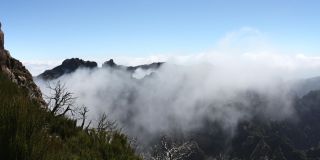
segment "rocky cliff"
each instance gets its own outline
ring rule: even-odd
[[[8,50],[5,49],[4,44],[4,43],[0,43],[0,73],[4,75],[13,82],[15,83],[20,87],[25,88],[29,93],[30,98],[38,102],[43,105],[45,105],[46,104],[42,97],[42,94],[40,90],[34,82],[33,79],[32,75],[30,73],[21,62],[11,56]],[[2,42],[3,42],[4,37],[2,33],[1,38]],[[0,32],[3,33],[1,29],[0,27]]]

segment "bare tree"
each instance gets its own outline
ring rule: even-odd
[[[117,127],[116,121],[114,121],[110,120],[106,114],[104,113],[101,115],[100,116],[98,122],[97,130],[100,131],[113,131],[118,128]]]
[[[89,111],[87,107],[83,105],[79,110],[80,118],[82,122],[81,123],[80,127],[83,129],[85,124],[85,122],[87,118],[87,114]],[[88,127],[87,125],[86,129]]]
[[[196,142],[187,141],[182,143],[170,142],[166,136],[164,136],[161,140],[160,145],[156,146],[155,146],[153,155],[151,159],[154,160],[180,160],[189,159],[193,153],[195,153],[197,149],[197,145]]]
[[[91,119],[85,128],[85,131],[87,131],[87,133],[92,122]]]
[[[55,83],[48,83],[47,87],[50,91],[50,95],[45,95],[46,101],[47,99],[48,108],[51,114],[55,116],[63,116],[67,114],[67,113],[71,113],[72,118],[76,120],[81,120],[80,128],[85,129],[87,132],[92,122],[91,119],[85,128],[85,126],[87,119],[87,114],[89,111],[88,107],[84,105],[80,106],[82,107],[77,107],[75,104],[75,100],[77,99],[72,92],[68,91],[64,83],[63,85],[59,80]],[[102,118],[102,119],[107,126],[105,127],[110,127],[111,120],[107,122],[107,118]]]
[[[48,86],[49,91],[50,89],[50,95],[44,97],[47,99],[48,106],[48,110],[49,108],[51,114],[57,116],[62,116],[66,115],[67,112],[70,112],[72,114],[74,114],[76,110],[76,106],[75,108],[74,105],[76,97],[74,97],[73,93],[68,91],[65,86],[65,84],[61,84],[60,80],[53,85],[49,83]]]

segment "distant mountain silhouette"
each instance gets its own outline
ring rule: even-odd
[[[41,78],[47,80],[59,78],[61,76],[65,74],[71,73],[80,68],[88,68],[90,69],[95,68],[97,67],[97,63],[92,61],[85,61],[81,59],[77,58],[70,58],[72,59],[67,59],[62,62],[62,64],[50,70],[47,70],[39,75],[38,78]]]
[[[316,76],[318,77],[314,77],[300,80],[294,83],[294,86],[293,91],[300,97],[308,93],[309,91],[320,90],[320,76]]]
[[[122,69],[132,72],[136,70],[137,69],[142,69],[146,70],[151,69],[157,69],[165,62],[156,62],[148,64],[133,66],[129,66],[117,65],[113,60],[113,59],[108,60],[110,61],[103,62],[105,63],[101,66],[104,67],[109,67],[113,68]]]
[[[93,61],[85,61],[81,59],[77,58],[70,58],[72,59],[67,59],[63,61],[61,65],[57,66],[52,69],[45,71],[36,77],[46,80],[50,80],[58,78],[63,75],[71,73],[75,71],[80,68],[85,68],[92,69],[97,68],[97,63]],[[123,70],[130,72],[133,72],[138,69],[148,70],[149,69],[157,69],[165,62],[157,62],[149,64],[140,65],[134,66],[129,66],[119,65],[115,63],[113,59],[111,59],[103,63],[102,68],[107,68]]]

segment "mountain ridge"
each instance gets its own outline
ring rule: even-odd
[[[72,58],[68,59],[65,59],[62,63],[62,64],[55,67],[51,69],[49,69],[38,75],[37,78],[48,80],[56,79],[65,74],[69,74],[74,72],[78,69],[82,68],[91,69],[99,68],[96,62],[92,61],[85,61],[79,58]],[[113,59],[111,59],[103,63],[101,68],[106,68],[117,69],[126,71],[131,72],[133,72],[138,69],[146,70],[153,69],[157,69],[161,67],[165,62],[154,62],[149,64],[145,64],[134,66],[129,66],[119,65],[115,63]]]
[[[62,62],[62,64],[51,69],[45,71],[37,76],[39,78],[41,78],[47,80],[51,79],[55,79],[63,75],[64,74],[72,73],[73,72],[79,68],[87,68],[92,69],[97,67],[97,63],[92,61],[85,61],[81,59],[77,58],[70,58],[72,59],[67,59]]]

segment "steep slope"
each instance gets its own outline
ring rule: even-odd
[[[33,81],[33,77],[30,73],[21,62],[13,58],[8,51],[4,49],[0,49],[0,72],[9,79],[13,82],[17,84],[18,86],[27,90],[29,94],[28,94],[31,99],[35,100],[40,103],[40,104],[45,105],[45,101],[43,100],[41,91]]]
[[[1,159],[12,160],[20,159],[31,160],[37,159],[42,160],[71,159],[91,159],[102,160],[106,159],[129,160],[140,160],[141,158],[137,156],[128,141],[126,136],[120,132],[114,131],[91,129],[86,130],[76,125],[76,121],[70,118],[62,116],[54,116],[45,109],[41,107],[38,102],[30,99],[26,88],[20,88],[17,84],[12,82],[7,76],[0,72],[0,153]]]
[[[294,116],[287,119],[281,120],[268,119],[263,118],[259,115],[255,115],[252,119],[244,120],[239,123],[230,136],[230,131],[226,130],[218,123],[210,121],[204,121],[204,126],[189,132],[182,132],[176,129],[174,133],[167,133],[167,136],[171,138],[171,141],[181,141],[182,138],[184,142],[191,141],[197,145],[205,158],[196,158],[197,160],[202,159],[233,160],[318,160],[320,157],[320,129],[319,125],[320,117],[320,90],[310,92],[301,98],[296,99],[294,106],[296,112]],[[163,142],[161,141],[156,141],[154,146],[160,146]],[[161,153],[165,154],[167,151],[164,147]]]
[[[319,90],[320,88],[320,77],[313,77],[311,78],[303,79],[295,82],[294,85],[293,91],[300,97],[304,96],[305,95],[310,91],[315,90]]]
[[[120,160],[140,160],[141,158],[135,154],[135,150],[131,146],[126,136],[117,130],[110,130],[92,126],[89,128],[85,128],[78,126],[75,117],[61,116],[57,116],[50,113],[47,105],[42,98],[40,91],[33,81],[32,76],[19,61],[11,57],[8,51],[2,45],[0,48],[0,60],[1,64],[0,77],[0,159],[9,160],[64,160],[75,159],[84,160],[88,159],[103,160],[107,159]],[[107,121],[102,122],[107,123]]]

